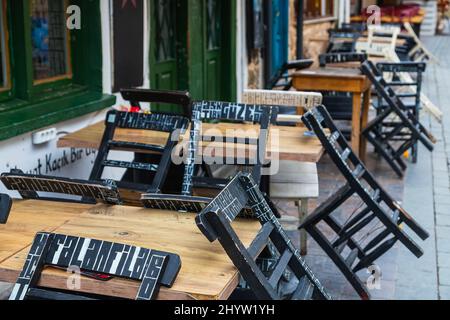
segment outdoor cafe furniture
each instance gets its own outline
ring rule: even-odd
[[[376,151],[384,158],[399,177],[403,177],[406,165],[402,158],[405,152],[412,148],[420,142],[429,150],[433,151],[436,140],[432,134],[421,124],[415,116],[404,104],[404,103],[387,82],[373,63],[367,60],[361,67],[362,71],[370,80],[374,85],[377,91],[387,103],[387,108],[367,125],[363,133],[374,146]],[[395,115],[397,119],[393,124],[390,115]]]
[[[363,128],[367,125],[370,105],[371,89],[371,83],[364,74],[359,70],[351,68],[327,68],[308,69],[297,72],[293,75],[293,87],[299,91],[308,91],[321,92],[325,91],[342,92],[349,92],[353,95],[352,100],[352,129],[351,142],[353,151],[364,161],[366,154],[366,143],[365,138],[361,135]]]
[[[329,156],[347,182],[329,198],[316,208],[299,227],[306,230],[333,261],[363,300],[370,298],[369,290],[363,280],[358,276],[357,272],[364,269],[373,267],[376,260],[385,254],[398,242],[402,243],[406,248],[418,258],[423,255],[423,251],[407,232],[411,231],[422,240],[428,239],[429,235],[383,188],[376,180],[352,150],[342,134],[337,128],[324,106],[319,106],[306,114],[303,118],[306,125],[314,131],[323,144]],[[339,215],[339,207],[354,196],[358,196],[361,204],[343,217]],[[326,224],[329,228],[318,227],[322,224]],[[328,232],[331,227],[332,233]],[[407,231],[404,226],[408,227]]]

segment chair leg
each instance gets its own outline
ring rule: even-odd
[[[307,217],[308,213],[308,200],[307,198],[303,198],[299,200],[298,204],[299,216],[299,221],[301,225],[306,217]],[[307,255],[307,233],[305,229],[302,229],[298,232],[300,232],[300,254],[303,256]]]

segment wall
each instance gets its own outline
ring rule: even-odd
[[[327,47],[329,38],[328,30],[334,26],[334,22],[321,22],[319,23],[305,23],[304,28],[303,40],[304,42],[304,58],[310,58],[315,59],[316,66],[318,62],[318,55],[326,52]]]

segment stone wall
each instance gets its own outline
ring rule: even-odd
[[[323,22],[319,23],[305,23],[304,28],[303,40],[304,46],[303,50],[304,58],[308,58],[316,60],[316,63],[318,63],[318,56],[323,53],[325,53],[327,48],[329,39],[328,30],[334,26],[334,22]]]

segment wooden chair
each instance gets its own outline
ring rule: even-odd
[[[189,126],[189,118],[171,113],[152,113],[120,112],[112,110],[108,113],[105,122],[106,126],[99,150],[89,179],[93,181],[101,180],[106,167],[122,168],[127,170],[122,180],[117,183],[120,188],[140,191],[155,192],[160,192],[163,187],[170,169],[172,169],[171,154],[178,142],[178,136]],[[161,103],[167,105],[177,104],[186,114],[190,114],[190,97],[187,92],[132,89],[133,90],[122,90],[122,96],[134,106],[140,106],[141,102]],[[168,133],[169,137],[164,147],[142,143],[115,141],[114,136],[117,129],[138,130],[148,130]],[[134,161],[117,161],[108,159],[109,155],[112,150],[117,150],[134,153]]]
[[[410,62],[402,62],[400,63],[377,63],[377,68],[382,75],[385,80],[386,78],[386,84],[392,88],[396,93],[398,97],[402,100],[404,107],[410,111],[414,115],[418,121],[420,121],[421,99],[422,76],[426,68],[426,63]],[[374,103],[378,115],[388,108],[381,94],[378,93],[377,104]],[[418,145],[417,143],[412,147],[411,152],[412,162],[416,164],[418,156]],[[413,76],[414,82],[406,82],[401,76],[401,74],[406,72]],[[401,132],[391,139],[398,141],[405,141],[404,133]],[[396,125],[396,121],[384,121],[382,126],[391,128]]]
[[[92,182],[92,181],[69,179],[65,178],[25,174],[19,170],[15,169],[8,173],[4,173],[0,176],[0,180],[8,190],[17,191],[23,199],[29,199],[47,201],[67,202],[93,204],[98,203],[103,203],[115,205],[120,205],[125,202],[120,194],[115,182],[111,180],[99,181]],[[11,206],[11,200],[9,196],[5,195],[0,195],[0,223],[6,224]]]
[[[370,295],[366,286],[356,273],[373,265],[376,260],[392,248],[397,242],[401,243],[418,258],[424,254],[419,245],[407,234],[410,230],[422,240],[428,239],[429,235],[378,183],[360,160],[354,153],[342,134],[335,125],[331,117],[324,106],[319,106],[306,114],[303,118],[306,125],[315,132],[331,159],[347,181],[345,185],[335,192],[333,196],[320,205],[314,212],[310,214],[300,227],[305,229],[323,249],[341,271],[357,292],[364,299],[369,299]],[[356,196],[360,199],[361,203],[349,217],[341,220],[336,213],[339,207],[352,196]],[[318,224],[326,224],[331,231],[318,228]],[[408,226],[407,230],[402,226]]]
[[[41,274],[46,266],[68,269],[78,267],[81,272],[96,273],[97,275],[112,276],[142,282],[135,300],[153,300],[157,297],[160,286],[172,287],[181,267],[181,261],[179,256],[175,254],[142,248],[124,244],[113,243],[99,240],[83,238],[59,234],[40,232],[36,236],[32,244],[23,268],[10,296],[10,300],[26,300],[30,299],[51,300],[95,300],[108,297],[94,297],[76,292],[68,293],[52,288],[43,288],[38,286]],[[132,264],[132,270],[129,269]]]
[[[273,213],[268,203],[250,174],[239,173],[221,192],[196,218],[197,225],[206,238],[212,242],[218,240],[250,288],[257,299],[268,300],[280,300],[283,296],[280,282],[287,269],[299,281],[289,298],[293,300],[330,299],[330,297],[317,278],[306,264]],[[262,227],[250,246],[246,248],[233,229],[231,224],[246,206],[252,208],[254,215],[260,220]],[[255,261],[260,253],[271,244],[277,253],[275,266],[268,276]]]
[[[372,62],[366,61],[361,68],[362,72],[366,75],[373,84],[376,90],[383,98],[387,102],[388,108],[371,121],[363,131],[363,133],[370,143],[374,145],[376,152],[380,154],[387,162],[399,177],[403,177],[403,174],[406,169],[406,165],[402,158],[405,152],[410,149],[420,141],[428,150],[432,151],[436,140],[432,134],[419,122],[412,112],[407,108],[399,97],[383,78],[382,75]],[[390,117],[393,113],[398,119],[390,130],[386,131],[385,122],[391,123]],[[402,132],[402,138],[399,143],[393,138],[398,136]]]
[[[200,164],[210,165],[213,163],[206,163],[201,148],[201,144],[202,140],[216,137],[207,137],[201,130],[202,122],[214,120],[243,123],[241,122],[247,122],[259,124],[259,134],[258,138],[254,139],[247,137],[236,137],[226,142],[234,145],[242,143],[245,147],[244,151],[255,157],[244,156],[244,159],[229,159],[226,154],[222,154],[221,159],[215,157],[208,162],[214,162],[223,165],[240,165],[249,167],[258,183],[261,181],[261,170],[265,160],[265,154],[267,139],[268,141],[269,124],[276,121],[278,113],[278,107],[265,108],[259,105],[248,105],[228,102],[210,101],[202,101],[198,102],[194,102],[192,106],[193,114],[192,118],[188,154],[182,186],[182,194],[188,196],[194,194],[194,188],[202,195],[211,196],[211,192],[215,195],[220,190],[229,182],[229,179],[218,178],[214,178],[211,170],[199,175]]]
[[[294,201],[298,209],[298,216],[300,223],[304,220],[308,213],[308,206],[309,200],[318,198],[319,194],[319,188],[317,166],[315,163],[310,163],[284,160],[280,160],[278,173],[270,177],[270,198],[276,200],[283,200]],[[261,90],[245,90],[242,99],[243,103],[256,103],[264,105],[290,106],[294,106],[301,110],[299,113],[303,113],[303,110],[309,110],[322,103],[322,95],[318,93],[309,92]],[[307,236],[304,230],[300,230],[300,246],[302,255],[307,255]]]

